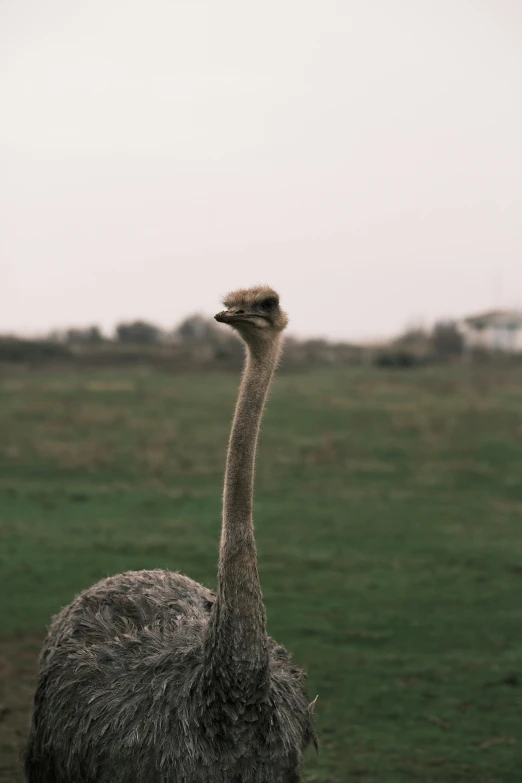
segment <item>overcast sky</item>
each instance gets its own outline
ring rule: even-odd
[[[109,330],[118,320],[141,317],[169,327],[190,311],[214,313],[227,289],[265,281],[279,290],[295,334],[350,338],[386,336],[415,321],[467,314],[484,308],[522,306],[522,2],[516,0],[231,0],[0,0],[0,331],[38,332],[61,326],[97,323]]]

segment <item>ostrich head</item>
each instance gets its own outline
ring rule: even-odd
[[[236,330],[247,344],[252,345],[277,338],[288,323],[288,318],[286,314],[280,307],[278,294],[268,286],[256,286],[248,289],[240,289],[229,293],[223,302],[226,309],[215,315],[215,319],[219,322],[228,324]]]

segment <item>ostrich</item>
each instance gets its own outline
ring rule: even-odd
[[[261,286],[229,293],[216,320],[234,327],[246,345],[246,360],[229,441],[224,485],[222,526],[216,594],[182,574],[159,569],[128,572],[106,578],[80,594],[54,618],[40,656],[40,673],[34,700],[34,711],[24,759],[26,783],[299,783],[303,751],[314,740],[313,705],[307,703],[303,672],[293,665],[287,651],[267,635],[265,611],[259,582],[252,513],[255,452],[264,404],[280,353],[282,333],[289,319],[280,308],[278,295],[270,288]]]

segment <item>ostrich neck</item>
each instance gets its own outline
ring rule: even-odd
[[[225,670],[228,680],[236,678],[238,687],[246,686],[245,675],[266,669],[267,662],[266,621],[258,572],[253,520],[253,499],[255,459],[259,428],[268,391],[280,351],[280,340],[255,349],[247,348],[246,361],[229,442],[224,485],[222,529],[219,560],[217,599],[210,622],[207,649],[214,666]]]

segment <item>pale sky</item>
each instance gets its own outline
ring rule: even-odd
[[[141,317],[169,328],[190,312],[215,313],[226,290],[265,281],[279,290],[294,333],[351,339],[386,336],[413,322],[466,314],[490,307],[522,307],[522,2],[515,0],[165,0],[0,0],[0,330],[33,333],[66,326],[96,323],[109,331],[119,320]]]

